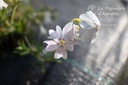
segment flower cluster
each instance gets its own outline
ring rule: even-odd
[[[89,44],[93,44],[96,38],[96,37],[98,34],[100,27],[100,22],[96,15],[91,11],[89,11],[85,13],[80,15],[79,18],[75,18],[65,25],[63,29],[61,29],[61,27],[57,25],[56,28],[56,30],[50,29],[49,31],[50,39],[52,40],[47,40],[43,42],[47,44],[47,45],[45,49],[47,52],[54,51],[55,51],[54,58],[56,59],[60,59],[61,57],[65,59],[67,59],[67,50],[69,51],[73,51],[74,47],[74,45],[78,44],[78,40],[79,40],[86,43],[89,39],[91,39],[91,43],[90,41]],[[0,0],[0,10],[7,7],[8,5],[2,0]],[[47,11],[45,15],[47,15],[44,19],[46,19],[45,21],[49,23],[52,21],[47,16],[50,16],[48,12]],[[81,34],[80,32],[81,28],[84,29],[85,32]]]
[[[80,15],[79,18],[75,18],[70,22],[65,25],[63,29],[61,29],[61,27],[57,25],[56,27],[56,31],[52,30],[51,28],[49,31],[50,38],[53,40],[47,40],[43,42],[47,44],[46,50],[47,52],[54,51],[55,51],[54,58],[56,59],[60,59],[61,57],[65,59],[67,58],[67,50],[69,51],[73,51],[74,44],[75,45],[79,43],[77,41],[78,39],[82,41],[83,42],[85,42],[88,37],[92,37],[90,38],[92,39],[90,44],[94,43],[96,36],[97,35],[100,28],[100,22],[97,17],[92,11],[89,11],[85,13]],[[86,29],[84,30],[86,31],[82,34],[79,33],[80,28]],[[80,39],[79,38],[80,36]]]

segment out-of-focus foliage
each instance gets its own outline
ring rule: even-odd
[[[34,37],[36,33],[34,30],[35,29],[39,29],[44,21],[45,17],[45,13],[48,12],[52,15],[50,16],[51,20],[55,19],[55,10],[52,9],[46,6],[42,6],[39,10],[35,10],[29,3],[30,3],[29,0],[5,0],[5,1],[8,5],[8,7],[1,10],[0,11],[0,57],[6,57],[14,54],[15,53],[20,55],[29,55],[27,54],[37,57],[38,60],[44,63],[45,62],[50,61],[48,62],[54,61],[56,60],[52,59],[53,54],[51,53],[52,54],[42,53],[43,47],[40,43],[39,46],[36,41],[33,39],[33,35]],[[36,44],[33,43],[36,42]],[[52,57],[47,57],[50,56]]]

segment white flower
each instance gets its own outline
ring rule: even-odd
[[[0,0],[0,10],[3,9],[4,6],[6,8],[8,5],[2,0]]]
[[[85,14],[81,14],[79,17],[80,21],[80,25],[81,27],[86,29],[91,27],[96,28],[98,28],[99,30],[100,26],[100,22],[96,15],[91,11],[86,12]]]
[[[91,11],[86,12],[85,14],[81,14],[79,17],[80,21],[79,23],[80,27],[84,28],[85,30],[86,28],[85,33],[83,33],[81,37],[81,41],[84,42],[90,40],[92,45],[92,42],[93,44],[95,40],[97,35],[98,35],[98,32],[100,28],[100,22],[96,15]]]
[[[75,31],[74,33],[73,23],[72,22],[68,22],[70,23],[66,24],[64,28],[63,29],[62,31],[60,27],[60,26],[57,25],[56,27],[56,31],[55,31],[51,29],[50,28],[49,33],[50,37],[54,40],[47,40],[43,42],[47,44],[48,44],[46,48],[46,51],[52,51],[56,50],[54,56],[55,59],[58,59],[62,57],[65,59],[67,58],[67,51],[65,50],[72,51],[73,51],[73,47],[76,43],[77,44],[74,40],[74,35]]]

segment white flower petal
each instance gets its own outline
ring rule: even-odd
[[[73,23],[71,22],[70,22],[66,24],[63,29],[63,35],[66,35],[68,31],[69,32],[72,28]]]
[[[57,42],[56,42],[52,40],[46,40],[48,41],[44,41],[44,43],[48,44],[46,48],[45,48],[47,52],[56,50],[58,47]]]
[[[95,32],[93,36],[91,42],[91,46],[96,40],[96,36],[98,35],[98,31],[96,32]]]
[[[63,29],[63,36],[64,40],[73,40],[74,38],[75,32],[73,27],[73,23],[68,23]]]
[[[54,39],[57,39],[58,37],[57,31],[56,33],[54,30],[50,29],[49,32],[50,37]]]
[[[58,35],[58,39],[61,39],[62,37],[62,32],[61,27],[57,25],[56,27],[56,31]]]
[[[96,15],[91,11],[88,11],[86,15],[89,17],[90,17],[90,19],[94,22],[95,26],[100,26],[100,22]]]
[[[89,18],[90,16],[90,19],[95,20],[97,18],[98,19],[95,14],[91,11],[87,11],[89,12],[86,12],[86,14]]]
[[[89,29],[90,27],[94,27],[96,26],[92,23],[84,21],[80,21],[80,26],[85,29]]]
[[[69,51],[73,51],[74,47],[72,46],[74,45],[66,44],[66,49]]]
[[[75,36],[74,28],[72,26],[72,29],[67,32],[64,36],[64,40],[73,40]]]
[[[45,41],[44,42],[44,43],[49,44],[57,44],[57,42],[52,40],[47,40]]]
[[[4,6],[6,8],[8,5],[2,0],[0,0],[0,8],[1,10]]]
[[[65,46],[68,51],[73,51],[75,43],[72,41],[68,42],[67,42]]]
[[[56,43],[55,45],[51,44],[52,45],[47,45],[47,47],[45,48],[47,52],[53,51],[57,49],[58,47],[58,45]]]
[[[94,35],[97,31],[95,28],[90,29],[86,30],[86,31],[83,35],[82,33],[81,40],[81,41],[87,43],[85,44],[90,45],[93,37]]]
[[[60,59],[61,57],[65,59],[67,59],[67,52],[65,48],[61,47],[60,47],[55,51],[54,58],[56,59]]]
[[[89,18],[91,17],[89,17],[85,14],[81,14],[79,18],[80,18],[80,26],[83,28],[89,28],[91,25],[91,27],[95,27],[95,25],[92,19]]]
[[[92,19],[89,19],[91,18],[86,15],[88,14],[81,14],[79,17],[79,18],[81,21],[85,21],[91,23],[93,23]]]
[[[89,11],[84,14],[82,14],[79,16],[80,20],[80,26],[83,28],[88,28],[89,26],[92,27],[97,27],[95,28],[100,27],[100,22],[96,15],[92,12],[90,11]]]

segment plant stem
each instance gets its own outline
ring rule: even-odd
[[[14,20],[14,19],[17,7],[18,7],[17,4],[18,0],[16,0],[15,3],[15,5],[12,12],[11,21],[12,23]]]
[[[31,48],[31,45],[27,37],[25,35],[25,40],[30,48]]]

